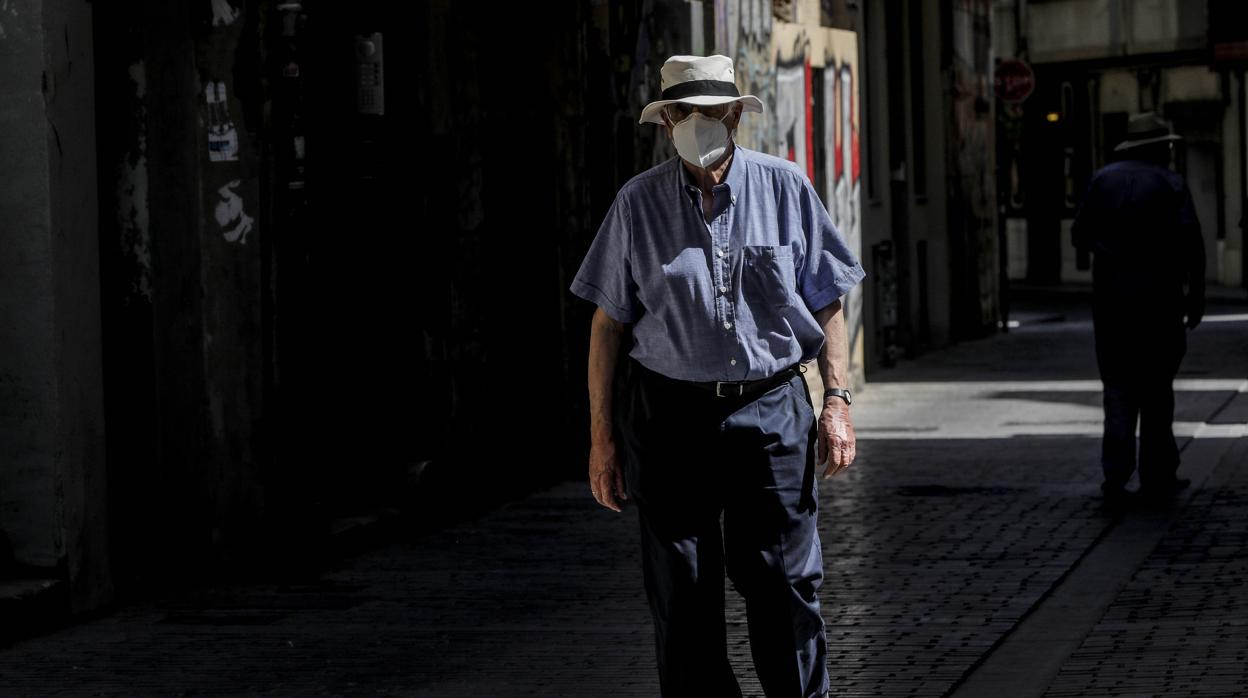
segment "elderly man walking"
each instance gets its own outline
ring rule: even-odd
[[[1172,428],[1174,412],[1173,382],[1186,349],[1186,328],[1195,328],[1203,316],[1205,299],[1205,262],[1203,240],[1190,193],[1182,177],[1169,168],[1173,141],[1178,140],[1164,120],[1150,112],[1133,117],[1128,123],[1127,138],[1115,148],[1121,159],[1094,173],[1071,230],[1075,247],[1093,255],[1093,312],[1096,354],[1103,386],[1104,432],[1102,447],[1103,490],[1107,505],[1119,506],[1127,500],[1125,486],[1136,468],[1136,428],[1139,423],[1139,468],[1140,494],[1161,499],[1183,489],[1190,481],[1176,477],[1180,457]]]
[[[661,68],[662,98],[644,107],[639,121],[661,125],[680,155],[632,178],[618,193],[570,289],[598,306],[592,322],[588,375],[591,417],[590,487],[597,502],[617,513],[626,499],[635,502],[639,511],[645,587],[654,623],[658,669],[663,696],[741,696],[728,659],[724,612],[724,572],[745,599],[752,658],[766,695],[809,698],[827,693],[826,642],[818,596],[824,569],[817,529],[816,459],[826,462],[821,474],[827,478],[849,467],[856,455],[846,371],[848,350],[840,299],[865,276],[802,170],[792,163],[735,145],[733,135],[745,111],[763,112],[761,100],[738,92],[729,57],[672,56]],[[826,390],[818,410],[813,408],[801,373],[816,358]],[[628,352],[619,372],[616,363],[622,345]]]

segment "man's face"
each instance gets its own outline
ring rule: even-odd
[[[706,106],[701,106],[678,102],[664,106],[661,112],[666,132],[669,139],[673,138],[673,130],[676,125],[696,112],[702,113],[704,116],[715,119],[722,119],[730,134],[734,132],[740,120],[743,108],[741,102],[732,102],[724,105]]]

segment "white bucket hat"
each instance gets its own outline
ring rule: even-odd
[[[740,101],[745,111],[763,113],[763,102],[753,95],[740,95],[735,80],[732,58],[721,55],[714,55],[706,57],[679,55],[668,58],[661,69],[661,99],[650,103],[642,110],[639,123],[651,123],[662,124],[661,111],[668,104],[679,102],[700,106],[711,106]]]

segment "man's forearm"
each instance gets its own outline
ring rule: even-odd
[[[813,314],[825,333],[825,343],[817,359],[818,366],[825,388],[849,388],[847,331],[841,302],[839,300]]]
[[[591,440],[593,444],[613,444],[612,411],[613,380],[620,347],[627,326],[613,319],[599,308],[595,313],[592,320],[588,361],[588,382]]]

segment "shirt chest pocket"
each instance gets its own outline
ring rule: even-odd
[[[789,246],[746,246],[741,249],[743,253],[742,272],[742,286],[745,301],[750,304],[768,305],[781,308],[786,308],[792,306],[796,285],[796,278],[792,250]]]

